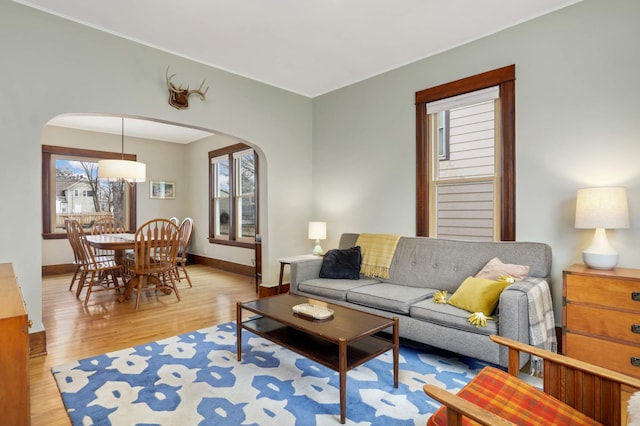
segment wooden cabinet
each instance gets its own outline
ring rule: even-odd
[[[640,269],[618,268],[611,270],[595,270],[582,265],[572,265],[563,272],[563,350],[565,355],[640,378]]]
[[[0,264],[0,404],[0,423],[4,425],[12,425],[21,426],[30,424],[29,360],[28,316],[22,296],[11,263]]]

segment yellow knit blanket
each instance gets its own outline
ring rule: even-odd
[[[357,240],[356,245],[360,246],[362,254],[361,273],[366,276],[371,277],[389,278],[389,271],[391,263],[400,235],[388,234],[360,234]]]

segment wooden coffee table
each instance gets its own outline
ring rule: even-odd
[[[398,388],[399,323],[397,317],[389,318],[323,302],[316,302],[333,310],[334,314],[330,319],[316,320],[296,314],[292,310],[292,306],[303,303],[315,303],[311,299],[288,294],[284,294],[243,303],[237,302],[237,359],[241,361],[242,328],[298,353],[339,373],[340,385],[340,422],[344,424],[346,417],[346,372],[392,349],[393,353],[394,388]],[[242,310],[258,314],[258,317],[242,321]],[[392,328],[391,339],[375,333]]]

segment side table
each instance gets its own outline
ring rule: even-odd
[[[284,269],[285,265],[290,265],[294,261],[312,259],[317,259],[320,257],[315,255],[309,254],[301,255],[283,258],[279,259],[280,265],[280,269],[278,287],[277,294],[281,294],[282,287],[283,283]]]

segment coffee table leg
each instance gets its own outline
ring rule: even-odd
[[[393,327],[393,368],[394,374],[394,388],[398,388],[398,377],[399,373],[398,369],[399,357],[399,321],[398,317],[393,317],[394,324]]]
[[[341,424],[344,424],[346,420],[346,385],[347,363],[347,346],[345,338],[339,338],[339,362],[340,396],[340,420]]]
[[[241,350],[242,338],[241,315],[241,307],[240,302],[237,302],[236,310],[236,314],[237,338],[237,361],[241,361],[242,354]]]

